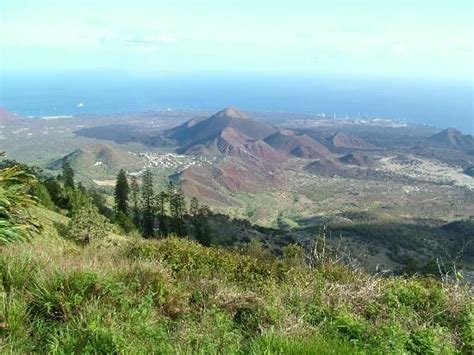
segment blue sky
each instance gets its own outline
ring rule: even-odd
[[[239,0],[174,0],[166,1],[136,0],[132,1],[118,0],[1,0],[0,65],[3,71],[100,70],[107,69],[134,72],[240,72],[317,73],[412,77],[413,76],[473,79],[473,8],[470,0],[399,0],[395,1],[343,0],[310,1],[296,0]]]

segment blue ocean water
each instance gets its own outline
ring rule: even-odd
[[[116,73],[44,73],[40,74],[4,73],[0,76],[0,106],[23,115],[40,116],[58,116],[85,113],[108,113],[141,111],[173,108],[206,109],[218,110],[232,104],[243,110],[262,111],[296,112],[309,114],[324,113],[341,117],[380,117],[403,121],[425,124],[442,128],[454,127],[466,133],[474,133],[473,90],[473,81],[441,81],[422,79],[412,80],[334,76],[326,76],[239,74],[148,75]]]

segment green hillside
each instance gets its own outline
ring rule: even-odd
[[[442,282],[432,277],[370,275],[343,265],[326,243],[323,229],[310,252],[292,243],[283,249],[283,257],[276,257],[255,240],[237,248],[200,245],[186,235],[179,238],[170,233],[160,239],[152,226],[148,239],[143,239],[125,213],[108,209],[93,190],[89,191],[68,181],[65,173],[61,179],[40,181],[17,167],[0,171],[1,218],[3,239],[0,244],[0,353],[176,354],[328,354],[395,353],[433,354],[470,353],[474,350],[474,305],[472,295],[456,274]],[[194,201],[190,210],[195,236],[203,244],[208,244],[205,207]],[[170,230],[182,231],[186,216],[176,217],[175,210],[181,211],[179,190],[170,185],[167,196],[171,203],[171,216],[157,216],[169,221]],[[142,183],[143,200],[152,192],[152,175]],[[147,213],[146,205],[142,204],[143,213]]]
[[[126,168],[130,170],[137,169],[141,169],[143,165],[142,159],[133,154],[130,154],[115,147],[103,144],[96,144],[85,148],[75,150],[67,155],[48,164],[48,169],[55,170],[61,169],[63,161],[67,160],[76,172],[79,172],[86,177],[97,176],[107,177],[115,175],[117,171],[122,168]]]
[[[356,353],[375,352],[452,353],[472,350],[474,317],[472,299],[464,288],[456,285],[444,285],[432,279],[395,277],[383,278],[352,271],[340,265],[330,264],[314,269],[304,266],[299,249],[289,250],[283,260],[268,256],[257,247],[239,251],[203,246],[185,239],[172,238],[152,241],[111,236],[84,247],[61,238],[55,230],[68,220],[52,212],[38,211],[37,215],[48,221],[44,232],[29,243],[13,243],[1,248],[0,271],[2,279],[0,305],[0,351],[4,353],[251,353]]]

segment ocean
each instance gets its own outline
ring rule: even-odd
[[[201,109],[218,110],[230,105],[237,106],[240,110],[290,112],[310,114],[323,113],[341,118],[376,117],[429,125],[441,128],[454,127],[466,133],[474,134],[473,81],[456,81],[419,79],[369,78],[346,76],[300,75],[224,74],[157,75],[89,72],[85,73],[3,73],[0,77],[0,107],[27,116],[67,116],[85,113],[97,114],[170,109]]]

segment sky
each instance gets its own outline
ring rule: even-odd
[[[425,77],[472,80],[474,76],[473,7],[471,0],[310,0],[169,0],[0,0],[0,66],[3,72],[107,70],[134,72],[164,72],[168,73],[205,72],[313,73],[408,77]]]

